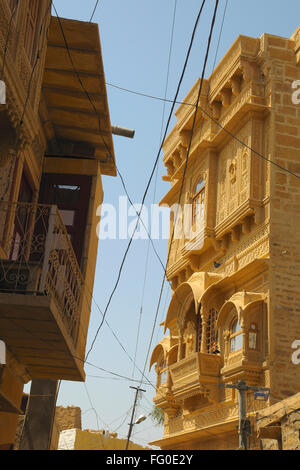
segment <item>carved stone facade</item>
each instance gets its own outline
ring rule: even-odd
[[[161,202],[169,206],[178,203],[193,118],[197,111],[195,128],[184,182],[181,206],[185,218],[190,217],[183,204],[193,204],[193,211],[202,220],[190,236],[171,241],[174,223],[171,217],[170,241],[171,245],[167,271],[168,280],[172,283],[173,294],[164,324],[169,333],[155,349],[150,364],[157,364],[158,378],[163,368],[165,381],[158,380],[154,403],[165,412],[165,433],[163,439],[154,443],[164,449],[237,449],[238,398],[236,391],[220,386],[244,380],[247,384],[271,388],[268,401],[255,401],[252,392],[248,396],[247,415],[253,426],[256,412],[298,392],[300,388],[300,368],[292,360],[292,344],[300,338],[299,258],[300,254],[300,188],[297,177],[289,174],[285,170],[299,174],[300,126],[300,109],[292,101],[292,83],[300,78],[299,29],[291,39],[265,35],[258,39],[241,36],[237,39],[209,79],[205,80],[198,110],[194,106],[200,84],[199,79],[176,112],[177,123],[164,142],[164,158],[167,174],[163,179],[172,183],[171,189]],[[251,448],[259,448],[259,440],[253,435],[248,443]],[[201,199],[194,187],[202,180]]]

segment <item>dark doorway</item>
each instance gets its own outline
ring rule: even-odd
[[[42,204],[48,204],[57,206],[71,240],[79,265],[81,261],[86,227],[87,216],[89,205],[90,193],[92,178],[88,176],[76,175],[48,174],[44,174],[42,178],[39,202]]]

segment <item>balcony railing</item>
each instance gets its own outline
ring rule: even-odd
[[[197,352],[192,354],[186,358],[176,363],[172,364],[169,368],[172,384],[172,392],[175,398],[180,398],[184,399],[192,394],[200,394],[207,396],[210,401],[214,402],[217,400],[220,371],[222,364],[222,358],[218,355],[202,353]]]
[[[0,201],[0,292],[30,295],[49,295],[54,299],[59,312],[69,334],[76,346],[79,324],[84,282],[70,239],[57,207],[30,203],[14,203]]]

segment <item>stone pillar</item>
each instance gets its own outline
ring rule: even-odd
[[[57,391],[58,382],[53,380],[39,379],[32,380],[29,400],[20,442],[19,450],[49,450],[50,446],[54,418],[56,405]]]
[[[178,353],[178,362],[182,360],[183,358],[183,334],[180,330],[179,336]]]

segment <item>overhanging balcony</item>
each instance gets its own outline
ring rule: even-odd
[[[0,202],[0,327],[1,337],[11,352],[26,368],[32,378],[45,378],[71,380],[84,380],[83,362],[77,359],[76,346],[79,333],[81,306],[83,296],[84,282],[69,236],[56,206],[21,203]]]
[[[218,398],[218,387],[221,365],[222,367],[222,359],[219,355],[215,355],[197,352],[174,364],[169,367],[169,372],[171,376],[172,384],[172,390],[175,400],[183,400],[198,395],[206,398],[211,402],[216,402]]]

